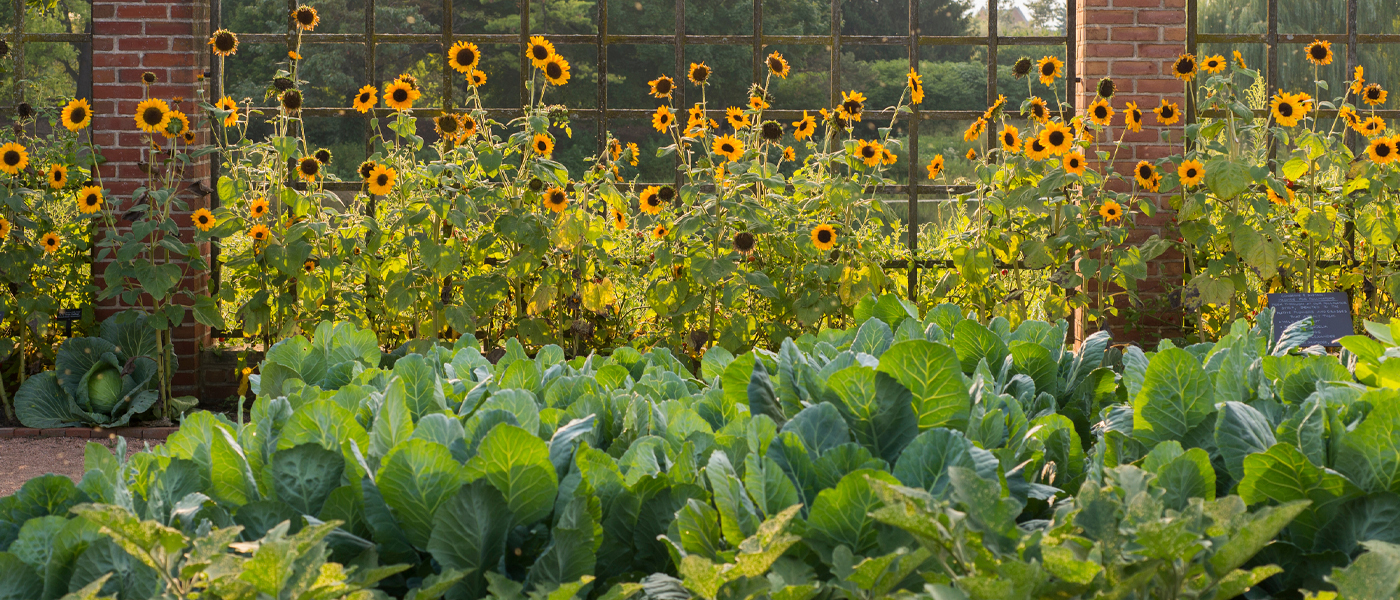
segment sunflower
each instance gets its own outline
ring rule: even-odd
[[[40,243],[46,253],[52,253],[58,250],[60,243],[58,236],[54,233],[50,232],[45,234],[41,238]]]
[[[1160,100],[1161,105],[1153,110],[1156,115],[1157,122],[1162,125],[1172,125],[1179,121],[1180,117],[1180,112],[1177,105],[1168,101],[1165,97]]]
[[[434,127],[435,131],[443,141],[455,141],[459,136],[461,124],[456,115],[450,114],[444,114],[434,118]]]
[[[1143,114],[1135,102],[1130,101],[1126,103],[1124,111],[1124,121],[1125,127],[1131,131],[1137,132],[1141,131],[1142,121]]]
[[[196,135],[193,130],[187,130],[179,137],[187,144],[194,144],[196,141]]]
[[[1353,79],[1350,88],[1351,93],[1356,94],[1361,94],[1365,86],[1364,67],[1359,65],[1355,67]]]
[[[206,208],[200,208],[193,213],[192,217],[192,221],[196,228],[206,232],[212,229],[216,224],[216,220],[213,214]]]
[[[1364,88],[1362,94],[1363,101],[1370,106],[1377,106],[1382,105],[1386,102],[1388,94],[1378,83],[1371,83]]]
[[[665,238],[668,234],[670,232],[664,224],[660,224],[652,229],[652,237],[657,240]]]
[[[292,60],[301,60],[303,57],[298,52],[294,51],[288,51],[288,58]]]
[[[664,203],[660,198],[660,186],[650,186],[643,189],[640,196],[639,203],[639,209],[644,213],[653,215],[658,214],[664,207]]]
[[[532,36],[529,40],[527,47],[527,53],[533,65],[537,68],[543,69],[548,59],[555,55],[555,50],[553,45],[541,36]]]
[[[312,155],[317,161],[323,165],[327,165],[331,162],[333,155],[329,149],[325,148],[319,148]]]
[[[856,153],[866,166],[875,166],[879,164],[881,160],[884,148],[879,142],[875,141],[857,140]]]
[[[1026,56],[1021,56],[1013,65],[1013,74],[1016,79],[1020,79],[1029,74],[1032,68],[1033,64],[1030,58]]]
[[[705,85],[711,73],[710,68],[703,62],[701,63],[691,63],[688,74],[688,79],[693,83],[697,85]]]
[[[479,63],[480,56],[478,47],[473,43],[465,41],[456,41],[449,50],[449,59],[448,64],[455,70],[463,74],[467,74],[473,71]]]
[[[1067,173],[1070,173],[1081,177],[1085,172],[1085,158],[1083,154],[1077,150],[1066,154],[1062,160],[1062,164]]]
[[[971,142],[977,140],[984,130],[986,125],[986,119],[979,118],[970,125],[965,131],[963,135],[964,142]]]
[[[360,89],[352,103],[354,109],[361,113],[365,113],[377,103],[377,89],[371,85],[365,85]]]
[[[487,75],[482,70],[472,70],[467,76],[467,81],[471,87],[479,87],[483,85],[487,82]]]
[[[615,229],[620,230],[626,230],[628,223],[627,214],[616,208],[612,208],[610,221]]]
[[[477,133],[478,124],[474,118],[470,115],[463,114],[458,116],[459,125],[457,142],[460,143],[464,140],[473,136]]]
[[[866,98],[862,93],[853,90],[850,93],[842,92],[843,96],[842,103],[837,109],[837,114],[842,120],[857,122],[861,121],[861,116],[863,111]]]
[[[80,212],[84,214],[91,214],[101,210],[103,203],[103,193],[100,187],[93,185],[89,185],[81,188],[78,195],[79,203],[78,207]]]
[[[1308,61],[1315,65],[1322,66],[1329,65],[1333,60],[1333,56],[1331,48],[1331,42],[1316,40],[1307,45],[1305,49]]]
[[[741,109],[737,107],[728,107],[726,110],[726,120],[728,124],[736,130],[750,126],[750,121],[748,115]]]
[[[1286,127],[1296,126],[1306,113],[1306,106],[1300,103],[1296,97],[1280,90],[1272,100],[1271,105],[1272,115],[1279,125]]]
[[[1287,197],[1286,199],[1275,192],[1272,187],[1266,186],[1267,196],[1271,203],[1280,204],[1286,204],[1290,203],[1296,199],[1294,191],[1290,188],[1285,187]]]
[[[1122,207],[1117,203],[1111,200],[1103,202],[1099,210],[1099,214],[1106,222],[1113,223],[1119,221],[1123,215]]]
[[[1384,119],[1378,116],[1372,116],[1359,125],[1358,131],[1368,137],[1375,137],[1385,132],[1387,128]]]
[[[1037,66],[1040,82],[1046,86],[1052,86],[1055,79],[1061,76],[1061,70],[1063,66],[1063,61],[1056,57],[1048,56],[1044,56],[1039,62]]]
[[[826,224],[819,224],[811,230],[810,236],[815,247],[823,251],[829,250],[836,245],[836,232],[833,226]]]
[[[1356,112],[1355,109],[1348,105],[1343,105],[1339,110],[1338,115],[1346,125],[1360,133],[1361,131],[1362,120]]]
[[[545,206],[555,213],[561,213],[566,209],[568,202],[565,190],[556,186],[548,189],[545,193],[543,199]]]
[[[296,8],[292,13],[292,17],[295,21],[298,28],[305,31],[312,31],[319,22],[319,17],[316,10],[310,6],[302,5]]]
[[[976,160],[977,156],[977,151],[974,149],[969,149],[965,156],[966,159],[970,161]]]
[[[665,75],[661,75],[657,79],[649,81],[650,93],[654,98],[670,98],[674,90],[674,81],[669,77]]]
[[[1209,73],[1214,74],[1222,72],[1225,68],[1227,64],[1223,56],[1219,55],[1214,55],[1203,58],[1201,62],[1201,69]]]
[[[767,143],[773,143],[775,144],[781,140],[784,134],[781,124],[776,121],[771,120],[763,122],[760,126],[760,137]]]
[[[1187,53],[1179,56],[1173,63],[1171,68],[1173,76],[1184,81],[1189,81],[1194,78],[1196,70],[1196,59],[1194,55]]]
[[[1034,161],[1042,161],[1048,158],[1051,154],[1049,149],[1046,145],[1041,137],[1032,137],[1025,141],[1023,148],[1026,157]]]
[[[1141,160],[1134,168],[1134,177],[1139,186],[1150,189],[1155,189],[1155,183],[1157,179],[1157,172],[1155,166],[1145,160]]]
[[[715,139],[712,145],[713,152],[725,157],[729,161],[737,160],[743,154],[744,146],[742,142],[731,135],[724,135]]]
[[[0,171],[12,175],[16,175],[28,166],[29,159],[25,147],[17,143],[9,142],[0,147]]]
[[[61,122],[65,128],[73,132],[76,132],[86,128],[91,124],[91,107],[86,99],[74,99],[67,104],[62,110],[61,115]]]
[[[531,143],[531,148],[534,153],[548,158],[551,156],[554,148],[554,142],[548,135],[542,134],[537,134],[533,136]]]
[[[318,265],[316,261],[312,259],[309,259],[304,262],[303,266],[305,273],[313,273]]]
[[[357,168],[357,172],[363,181],[368,181],[372,172],[378,164],[371,160],[364,160]]]
[[[237,35],[230,31],[225,29],[220,29],[213,33],[207,44],[212,47],[212,51],[216,56],[225,57],[230,56],[236,53],[239,44]]]
[[[1114,115],[1114,110],[1103,97],[1100,97],[1088,106],[1087,112],[1092,122],[1101,126],[1109,126]]]
[[[794,138],[800,141],[812,136],[815,130],[815,118],[809,114],[804,109],[802,118],[798,121],[792,123],[795,129],[794,134]]]
[[[139,103],[136,109],[134,117],[139,128],[148,133],[157,133],[165,130],[170,118],[170,109],[168,104],[161,99],[150,98]]]
[[[942,155],[935,155],[935,156],[926,166],[928,174],[928,179],[935,180],[944,168],[944,159]]]
[[[924,97],[925,93],[920,74],[912,67],[907,75],[907,85],[911,92],[911,104],[921,104]]]
[[[229,114],[223,118],[222,125],[227,128],[235,126],[238,121],[238,105],[231,97],[225,96],[218,101],[214,106],[219,110],[228,112]]]
[[[256,224],[248,232],[248,236],[256,242],[264,242],[268,240],[271,234],[270,229],[266,226],[262,224]]]
[[[1385,137],[1380,137],[1371,141],[1367,149],[1367,156],[1374,162],[1378,164],[1386,164],[1395,160],[1397,154],[1397,150],[1393,140]]]
[[[664,132],[674,124],[674,115],[670,108],[666,106],[659,106],[656,110],[652,118],[652,125],[657,132]]]
[[[1021,141],[1019,137],[1019,131],[1014,125],[1006,124],[1000,135],[1001,144],[1004,151],[1010,153],[1014,153],[1020,151],[1021,145]]]
[[[250,203],[249,211],[252,218],[257,219],[268,213],[270,206],[268,201],[264,198],[257,198]]]
[[[1116,84],[1110,77],[1105,77],[1101,79],[1096,87],[1096,95],[1101,98],[1110,99],[1116,94],[1117,88]]]
[[[1057,122],[1050,122],[1042,131],[1039,137],[1042,142],[1049,152],[1054,155],[1060,155],[1070,150],[1073,142],[1073,133],[1071,129]]]
[[[299,177],[309,182],[314,182],[320,174],[321,163],[313,157],[308,156],[300,159],[297,166],[297,172]]]
[[[0,241],[2,241],[8,237],[11,227],[9,221],[3,218],[0,218]]]
[[[165,137],[170,138],[178,137],[190,130],[190,122],[187,116],[181,111],[171,111],[168,115],[168,119],[167,126],[161,130],[161,134]]]
[[[637,144],[628,142],[627,147],[629,151],[630,161],[629,160],[631,166],[637,166],[639,157],[639,148]],[[669,189],[668,187],[663,189]]]
[[[565,85],[570,80],[570,64],[561,56],[556,54],[550,57],[541,68],[547,81],[552,85],[559,86]]]
[[[144,85],[152,85],[157,82],[157,77],[155,73],[150,71],[144,71],[141,76],[141,80]]]
[[[68,168],[64,165],[58,164],[54,164],[47,170],[47,179],[51,188],[56,189],[60,189],[66,186],[68,179],[67,180]]]
[[[1028,114],[1034,119],[1039,122],[1044,123],[1048,121],[1050,116],[1048,107],[1042,99],[1032,96],[1028,101]]]
[[[761,111],[770,107],[769,103],[759,96],[751,96],[749,102],[750,110]]]
[[[790,69],[788,62],[776,50],[767,57],[766,62],[770,73],[784,79],[788,76]]]
[[[396,110],[407,110],[412,109],[414,101],[422,95],[410,81],[399,79],[391,83],[385,90],[383,96],[386,106]],[[361,94],[365,91],[362,87]],[[365,87],[372,89],[369,85]]]
[[[794,149],[790,146],[786,146],[783,150],[782,156],[784,161],[795,161],[797,157]]]
[[[397,174],[396,170],[384,165],[376,165],[369,175],[368,182],[368,187],[371,194],[376,195],[386,195],[390,193],[396,180]]]
[[[1178,167],[1178,175],[1183,185],[1195,185],[1200,183],[1203,179],[1205,172],[1205,166],[1200,162],[1194,159],[1190,159],[1182,162]]]

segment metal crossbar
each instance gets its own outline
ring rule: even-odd
[[[776,45],[827,46],[830,50],[830,83],[828,108],[841,102],[841,52],[848,46],[906,46],[910,68],[919,69],[920,48],[939,46],[974,46],[986,48],[988,104],[998,96],[997,77],[999,46],[1064,45],[1068,99],[1079,81],[1076,72],[1076,3],[1080,0],[1066,0],[1065,34],[1060,36],[1003,36],[998,33],[997,18],[1000,0],[987,0],[987,34],[983,36],[928,36],[919,34],[919,0],[908,0],[909,30],[880,36],[841,34],[842,0],[830,0],[831,33],[823,35],[775,35],[764,32],[764,0],[753,0],[753,34],[743,35],[702,35],[685,33],[685,0],[675,0],[675,30],[668,34],[621,35],[609,32],[608,0],[596,0],[596,34],[545,34],[531,31],[531,0],[517,0],[520,32],[510,34],[453,31],[453,0],[442,0],[442,25],[439,33],[397,34],[379,33],[375,21],[376,5],[386,0],[366,0],[364,33],[301,33],[303,43],[359,45],[365,47],[365,83],[376,85],[381,79],[376,72],[376,45],[381,44],[437,44],[442,48],[442,106],[415,112],[434,116],[452,108],[455,74],[448,64],[447,49],[458,40],[480,43],[518,45],[520,52],[520,100],[522,107],[529,99],[525,86],[531,66],[525,51],[531,34],[544,35],[555,44],[592,44],[596,47],[598,72],[596,108],[571,108],[572,115],[595,119],[598,130],[598,152],[604,152],[609,120],[650,117],[652,110],[609,108],[607,88],[608,49],[611,45],[630,44],[670,45],[674,51],[676,76],[682,80],[687,70],[686,47],[692,45],[751,45],[754,81],[763,82],[765,46]],[[908,203],[907,242],[911,253],[917,249],[919,224],[917,208],[920,194],[945,195],[969,192],[969,186],[926,185],[914,183],[923,178],[918,150],[921,120],[974,120],[982,111],[925,109],[915,106],[911,113],[867,112],[905,121],[908,134],[908,185],[879,186],[878,192],[905,195]],[[286,34],[239,34],[240,44],[294,44],[296,33],[290,22]],[[306,116],[347,116],[343,107],[305,107],[300,110]],[[913,297],[917,290],[920,260],[907,264],[909,296]],[[352,182],[327,182],[321,187],[333,191],[359,191],[363,186]],[[211,31],[221,28],[221,0],[211,0]],[[488,116],[508,118],[522,114],[519,108],[486,109]],[[799,118],[802,110],[767,110],[764,114],[779,118]],[[675,87],[677,107],[687,105],[685,85]],[[986,135],[989,143],[996,143],[996,126],[989,126]],[[372,109],[377,116],[389,115],[390,109],[381,107]],[[297,0],[287,0],[287,15],[297,7]],[[216,71],[211,79],[219,87],[223,80]],[[214,97],[221,97],[225,90],[216,86]],[[217,290],[217,266],[212,284]],[[373,135],[366,120],[368,137]]]

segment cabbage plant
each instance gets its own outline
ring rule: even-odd
[[[64,341],[56,351],[55,369],[27,379],[15,395],[16,414],[25,427],[50,428],[90,425],[106,427],[124,426],[135,416],[150,409],[159,398],[158,366],[155,359],[160,347],[154,330],[147,327],[143,316],[120,324],[115,317],[102,323],[99,337],[78,337]],[[167,358],[174,371],[174,356],[167,350]]]

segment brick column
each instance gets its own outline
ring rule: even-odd
[[[134,119],[136,106],[143,97],[142,73],[153,73],[157,82],[149,87],[150,97],[163,99],[189,116],[197,133],[197,144],[208,139],[196,102],[208,63],[208,0],[93,0],[93,138],[107,161],[101,168],[102,182],[108,194],[108,201],[118,218],[118,227],[129,226],[119,216],[134,203],[133,192],[147,181],[141,163],[150,161],[150,150]],[[199,350],[208,343],[209,333],[187,310],[184,323],[171,334],[179,364],[173,380],[172,395],[197,395]],[[206,159],[186,171],[182,189],[198,180],[208,184],[210,170]],[[207,290],[208,272],[188,276],[184,284],[190,289]],[[186,191],[182,196],[192,211],[205,205],[209,199]],[[184,229],[186,243],[194,239],[189,212],[176,215]],[[108,303],[96,308],[99,320],[124,309],[124,306]],[[100,279],[107,264],[94,264],[94,275]],[[207,258],[209,250],[206,243],[202,249]]]
[[[1080,115],[1095,98],[1097,85],[1103,77],[1111,77],[1118,88],[1112,104],[1117,112],[1110,134],[1116,139],[1122,132],[1122,112],[1127,102],[1135,102],[1145,115],[1141,132],[1128,132],[1117,155],[1116,171],[1130,174],[1139,160],[1152,161],[1181,152],[1184,120],[1169,127],[1158,126],[1152,110],[1164,98],[1186,110],[1186,98],[1182,81],[1172,76],[1170,68],[1179,55],[1186,52],[1186,0],[1078,0],[1075,17],[1080,29],[1077,39],[1077,72],[1083,77],[1076,94],[1076,106]],[[1180,299],[1183,277],[1183,257],[1175,249],[1148,263],[1148,278],[1138,283],[1142,306],[1130,307],[1125,300],[1117,303],[1121,316],[1106,320],[1117,341],[1147,341],[1182,335],[1183,315]],[[1132,232],[1128,243],[1136,245],[1154,234],[1168,240],[1179,237],[1168,194],[1150,195],[1159,210],[1153,217],[1136,214],[1137,229]],[[1171,143],[1161,141],[1164,128],[1172,131]],[[1129,314],[1136,315],[1136,325],[1130,324]]]

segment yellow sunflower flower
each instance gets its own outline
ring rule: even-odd
[[[480,55],[478,47],[473,43],[465,41],[456,41],[449,50],[448,55],[448,65],[460,73],[467,74],[473,71],[479,63]]]
[[[1280,90],[1271,101],[1271,111],[1274,118],[1279,125],[1286,127],[1294,127],[1307,113],[1307,104],[1299,101],[1299,97]]]
[[[669,77],[665,75],[661,75],[657,79],[649,81],[650,94],[656,98],[671,98],[674,88],[674,81]]]
[[[1072,130],[1062,124],[1055,122],[1049,122],[1042,131],[1039,137],[1040,140],[1052,155],[1060,155],[1070,150],[1074,138]]]
[[[221,111],[227,111],[229,114],[223,118],[222,125],[227,128],[236,126],[239,118],[238,111],[238,105],[230,96],[223,96],[214,106]]]
[[[1046,56],[1039,61],[1037,68],[1039,73],[1039,81],[1046,86],[1052,86],[1056,78],[1060,77],[1063,63],[1058,57]]]
[[[1092,122],[1101,126],[1109,126],[1114,115],[1114,110],[1104,98],[1100,97],[1090,104],[1087,110],[1089,117]]]
[[[1365,103],[1370,106],[1377,106],[1382,105],[1386,102],[1388,94],[1378,83],[1371,83],[1364,88],[1362,92],[1362,98]]]
[[[1331,42],[1316,40],[1307,45],[1305,51],[1308,61],[1315,65],[1322,66],[1329,65],[1333,60],[1333,54],[1331,48]]]
[[[790,69],[788,62],[776,51],[767,56],[766,63],[770,72],[771,73],[785,80],[791,70]]]
[[[554,142],[548,135],[542,134],[537,134],[533,136],[531,143],[531,150],[536,154],[548,158],[551,156],[554,148]]]
[[[656,110],[652,118],[652,125],[655,130],[659,132],[664,132],[670,128],[674,123],[674,115],[671,109],[666,106],[659,106]]]
[[[1021,141],[1019,137],[1019,130],[1013,125],[1007,124],[1000,134],[1001,148],[1008,153],[1015,153],[1020,151],[1021,147]]]
[[[54,189],[60,189],[66,186],[68,179],[68,169],[65,165],[59,164],[52,164],[48,170],[47,179],[50,187]]]
[[[86,99],[74,99],[68,103],[62,110],[60,120],[64,127],[73,132],[76,132],[86,128],[91,124],[91,107]]]
[[[1156,191],[1157,172],[1155,166],[1146,160],[1142,160],[1134,167],[1134,177],[1139,186]]]
[[[396,170],[384,165],[376,165],[374,169],[372,170],[368,179],[368,187],[371,194],[376,195],[388,195],[392,190],[396,180],[397,174]]]
[[[103,205],[103,192],[100,187],[93,185],[88,185],[81,188],[78,195],[78,207],[80,212],[84,214],[90,214],[95,213],[102,209]]]
[[[139,128],[148,133],[155,133],[164,131],[170,119],[170,109],[168,104],[161,99],[150,98],[139,103],[136,109],[134,117]]]
[[[1135,102],[1130,101],[1126,103],[1124,111],[1124,123],[1126,128],[1134,132],[1141,132],[1143,114]]]
[[[248,236],[256,242],[265,242],[271,237],[271,231],[267,226],[262,224],[256,224],[248,231]]]
[[[828,224],[820,224],[813,228],[810,233],[811,240],[816,248],[823,251],[829,250],[836,245],[837,235],[834,227]]]
[[[1157,122],[1162,125],[1172,125],[1179,121],[1180,117],[1180,112],[1177,104],[1170,102],[1165,98],[1160,99],[1161,105],[1153,110],[1156,115]]]
[[[410,82],[400,79],[391,83],[385,90],[383,97],[386,106],[399,111],[412,109],[414,103],[422,94]]]
[[[742,156],[744,149],[744,143],[731,135],[724,135],[715,139],[712,145],[712,151],[715,153],[725,157],[728,161],[733,161]]]
[[[55,233],[50,232],[45,234],[41,237],[40,243],[46,254],[50,254],[58,250],[60,246],[60,241],[58,237]]]
[[[921,104],[924,98],[925,93],[920,74],[912,67],[907,75],[907,85],[911,92],[911,104]]]
[[[1201,62],[1201,69],[1209,73],[1214,74],[1222,72],[1225,68],[1227,64],[1223,56],[1219,55],[1214,55],[1203,58]]]
[[[639,202],[639,209],[644,213],[653,215],[659,214],[664,207],[664,203],[660,198],[660,192],[661,188],[658,186],[648,186],[641,191]]]
[[[17,175],[28,166],[29,158],[25,147],[15,142],[10,142],[0,145],[0,171],[10,175]]]
[[[804,109],[802,118],[798,121],[792,123],[795,129],[794,134],[794,138],[800,141],[812,136],[815,130],[815,118],[809,114]]]
[[[251,218],[257,219],[268,213],[270,209],[270,203],[264,198],[257,198],[250,203],[249,209]]]
[[[1392,162],[1396,159],[1397,149],[1392,139],[1385,137],[1380,137],[1370,141],[1367,150],[1367,154],[1372,162],[1383,165]]]
[[[549,58],[541,68],[546,79],[551,85],[560,86],[566,85],[571,76],[569,63],[561,56],[556,54]]]
[[[548,189],[543,196],[543,204],[550,210],[555,213],[561,213],[567,208],[568,204],[567,196],[565,190],[556,186]]]
[[[881,162],[883,147],[878,141],[873,141],[859,140],[856,145],[856,155],[867,166],[876,166]]]
[[[216,220],[212,212],[205,208],[200,208],[193,213],[192,217],[192,221],[195,227],[204,232],[210,231],[216,224]]]
[[[531,36],[527,45],[527,55],[535,68],[543,69],[547,61],[555,55],[555,49],[553,45],[542,36]]]
[[[1183,185],[1197,185],[1202,181],[1205,174],[1205,167],[1199,160],[1189,159],[1182,162],[1178,167],[1178,175]]]
[[[688,78],[693,84],[700,85],[706,85],[709,77],[711,73],[710,68],[703,62],[701,63],[691,63],[688,74]]]
[[[1173,76],[1184,81],[1189,81],[1194,78],[1196,71],[1196,59],[1194,55],[1187,53],[1179,56],[1173,63],[1171,67],[1171,71]]]
[[[1113,223],[1119,221],[1122,217],[1123,213],[1121,205],[1111,200],[1107,200],[1101,205],[1099,210],[1099,214],[1106,222]]]
[[[926,166],[928,174],[928,179],[935,180],[942,171],[944,167],[944,157],[940,154],[934,157]]]
[[[1076,150],[1065,155],[1062,160],[1062,164],[1066,172],[1078,176],[1082,176],[1085,172],[1085,168],[1086,164],[1084,155],[1080,152]]]

